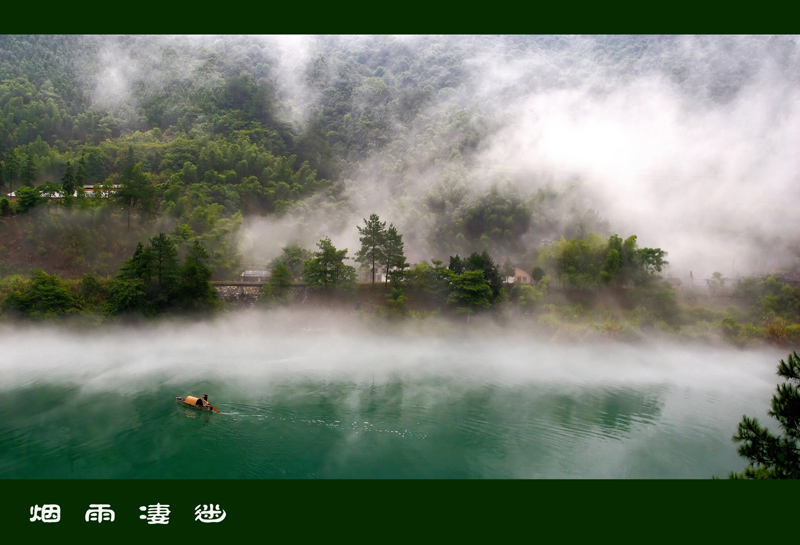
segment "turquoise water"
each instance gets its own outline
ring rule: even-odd
[[[363,333],[322,320],[311,327],[289,321],[280,329],[266,316],[248,320],[93,333],[27,329],[1,332],[6,349],[0,405],[0,478],[92,479],[97,478],[222,478],[709,478],[745,467],[730,438],[743,413],[767,421],[766,412],[777,380],[774,371],[782,352],[668,345],[558,344],[517,334],[445,332]],[[174,396],[207,394],[221,415],[178,406]]]

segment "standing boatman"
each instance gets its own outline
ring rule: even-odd
[[[204,394],[203,399],[208,406],[209,406],[215,411],[219,414],[221,414],[214,406],[209,403],[208,402],[208,394]]]

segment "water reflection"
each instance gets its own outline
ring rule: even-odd
[[[62,361],[29,360],[29,353],[10,347],[9,374],[0,401],[0,478],[706,478],[742,468],[730,438],[742,414],[765,418],[774,384],[774,358],[734,351],[686,349],[655,350],[630,346],[578,347],[523,340],[418,338],[415,344],[382,337],[364,337],[357,352],[352,337],[295,338],[290,335],[257,336],[223,328],[218,334],[227,344],[192,331],[173,330],[148,334],[148,343],[135,343],[126,335],[87,353],[84,339],[60,337]],[[174,396],[204,391],[221,414],[180,407]],[[151,345],[193,345],[191,362],[174,350],[151,351]],[[764,369],[752,364],[761,357]]]

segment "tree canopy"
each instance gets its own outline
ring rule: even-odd
[[[392,279],[397,280],[401,278],[405,270],[409,265],[406,260],[404,252],[404,244],[401,236],[393,224],[385,232],[382,249],[383,257],[383,262],[386,278],[385,282],[387,283]]]
[[[637,237],[633,235],[624,240],[615,234],[605,240],[597,234],[591,233],[584,239],[573,239],[567,240],[563,237],[548,248],[542,248],[539,258],[539,264],[553,271],[562,284],[573,289],[586,290],[593,290],[603,285],[617,286],[642,285],[664,269],[668,263],[665,259],[667,252],[658,248],[637,248]]]
[[[376,274],[380,266],[384,264],[387,260],[385,253],[385,247],[387,240],[387,233],[385,229],[386,222],[380,222],[380,217],[376,214],[371,214],[368,220],[364,218],[364,227],[357,226],[360,236],[361,247],[356,254],[355,261],[361,264],[361,268],[370,271],[372,283],[374,286]]]
[[[304,262],[303,277],[306,283],[314,289],[333,290],[341,291],[353,289],[357,282],[356,271],[354,267],[345,264],[344,261],[347,257],[348,249],[337,250],[329,238],[325,237],[317,243],[318,251],[314,253],[314,257]]]
[[[180,264],[179,249],[174,240],[163,232],[150,239],[148,245],[138,244],[132,257],[127,260],[120,269],[111,291],[109,312],[113,314],[128,313],[141,313],[147,315],[155,315],[170,310],[184,311],[213,309],[217,302],[217,295],[211,283],[213,270],[208,263],[210,257],[204,246],[198,241],[194,239],[185,252],[184,264]]]

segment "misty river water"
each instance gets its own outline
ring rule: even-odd
[[[777,382],[776,365],[788,353],[774,348],[752,350],[673,343],[561,343],[494,326],[449,327],[381,331],[333,315],[258,313],[226,317],[214,322],[80,331],[44,328],[0,329],[3,353],[0,369],[0,479],[194,478],[709,478],[744,469],[731,438],[743,413],[774,426],[766,414]],[[221,415],[178,406],[175,396],[207,394]]]

